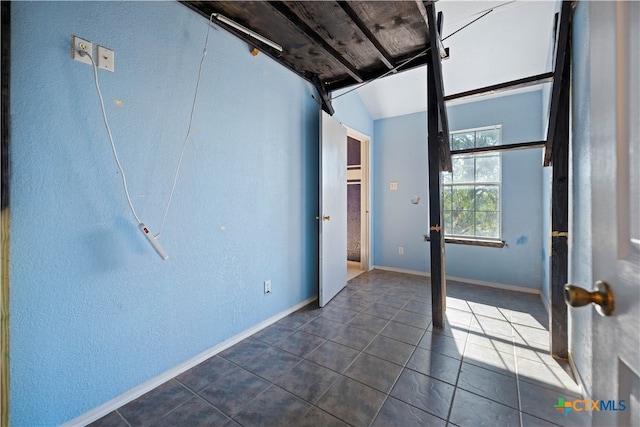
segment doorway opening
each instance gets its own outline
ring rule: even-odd
[[[347,281],[370,269],[369,262],[369,137],[351,129],[347,129],[347,261]]]

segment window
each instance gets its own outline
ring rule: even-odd
[[[453,173],[445,173],[443,177],[443,208],[445,237],[454,238],[486,240],[501,240],[501,234],[501,155],[498,151],[488,153],[452,155]],[[501,126],[492,127],[451,133],[451,150],[457,150],[501,145]]]

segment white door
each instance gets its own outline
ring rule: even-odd
[[[320,157],[319,240],[319,304],[322,308],[346,285],[347,279],[347,175],[347,133],[344,127],[322,110],[320,121]]]
[[[591,194],[592,276],[594,281],[603,281],[609,284],[615,298],[615,309],[611,316],[603,317],[590,308],[575,308],[570,310],[590,310],[592,314],[592,392],[590,398],[607,402],[605,408],[592,412],[593,425],[618,426],[640,426],[640,145],[640,66],[640,2],[588,2],[590,56],[589,63],[591,100],[587,120],[576,117],[575,126],[590,126],[591,170]],[[591,290],[592,283],[572,283]]]

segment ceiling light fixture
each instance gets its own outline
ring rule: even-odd
[[[249,36],[254,38],[271,47],[281,52],[283,51],[282,46],[270,40],[232,20],[224,16],[214,12],[213,16],[218,20],[244,33]]]

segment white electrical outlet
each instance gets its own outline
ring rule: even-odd
[[[71,55],[72,59],[81,62],[91,65],[92,63],[90,57],[87,55],[82,56],[80,52],[85,52],[93,56],[93,44],[90,42],[74,35],[71,35]]]
[[[115,52],[112,50],[99,45],[98,44],[97,51],[97,64],[98,68],[104,69],[108,71],[115,72]]]
[[[270,294],[271,292],[271,282],[272,281],[268,280],[264,282],[264,293],[266,294]]]
[[[398,190],[398,183],[396,182],[390,182],[389,186],[390,190],[394,191]]]
[[[401,246],[399,246],[398,249],[398,253],[399,255],[403,255],[404,253],[404,248]]]

